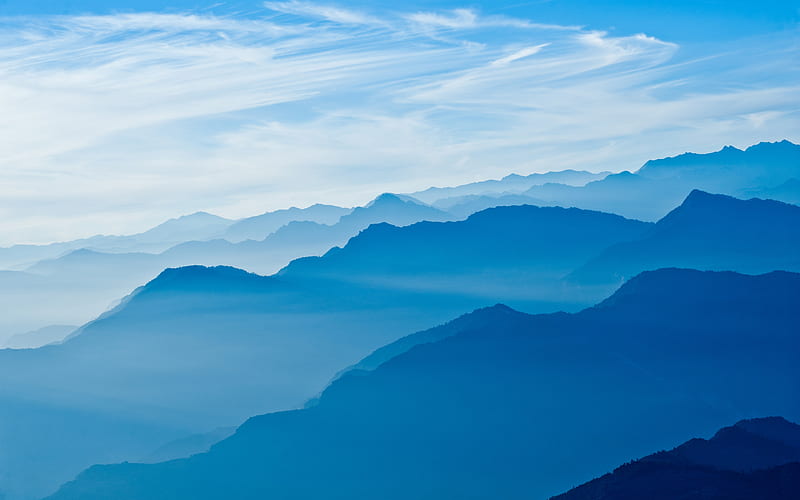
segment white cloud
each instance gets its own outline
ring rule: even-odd
[[[443,12],[418,12],[405,15],[405,19],[416,25],[456,30],[505,27],[506,28],[575,31],[581,29],[576,26],[567,26],[532,22],[528,20],[519,19],[503,16],[482,16],[475,10],[462,8]]]
[[[332,6],[300,1],[296,0],[277,2],[269,1],[264,3],[265,8],[278,12],[305,17],[317,18],[336,23],[347,25],[385,25],[383,21],[377,18],[355,10],[341,8]]]
[[[510,54],[495,60],[490,63],[494,66],[499,66],[506,65],[513,62],[537,54],[550,43],[546,43],[534,46],[522,48]]]
[[[778,38],[685,58],[674,44],[643,35],[625,36],[539,25],[525,20],[486,16],[470,10],[380,15],[296,1],[268,3],[269,17],[241,19],[210,16],[143,13],[122,15],[3,19],[0,34],[0,210],[5,242],[53,240],[100,232],[131,232],[179,214],[202,209],[239,217],[268,209],[318,202],[361,203],[383,190],[404,191],[504,175],[565,168],[632,169],[647,159],[688,150],[706,150],[730,143],[741,146],[760,140],[782,139],[800,128],[798,70],[782,62],[798,49]]]

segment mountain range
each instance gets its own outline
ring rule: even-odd
[[[790,357],[797,347],[798,276],[788,271],[800,272],[800,207],[773,200],[735,198],[727,194],[792,193],[798,146],[785,142],[649,162],[636,173],[598,174],[568,171],[429,190],[413,195],[384,194],[354,210],[322,205],[278,211],[234,222],[201,212],[130,237],[99,237],[96,249],[78,246],[17,271],[0,271],[0,297],[6,307],[0,331],[33,331],[14,338],[10,346],[41,348],[0,350],[0,491],[10,500],[41,498],[92,464],[137,461],[149,463],[91,468],[57,494],[57,498],[248,498],[252,497],[437,498],[547,496],[563,492],[624,462],[740,419],[772,414],[797,419]],[[667,213],[654,223],[566,205],[570,204]],[[727,195],[686,188],[706,182]],[[83,323],[80,328],[42,326]]]
[[[129,463],[91,467],[50,497],[55,500],[79,499],[330,498],[438,499],[461,498],[543,498],[595,477],[617,464],[698,435],[709,434],[732,420],[774,414],[800,418],[796,389],[796,356],[800,343],[795,327],[800,318],[800,275],[782,272],[751,276],[733,273],[667,269],[640,274],[603,303],[575,314],[526,315],[501,305],[482,309],[442,327],[449,333],[423,333],[410,349],[407,338],[397,354],[368,371],[351,370],[332,383],[315,403],[306,408],[254,417],[206,453],[153,465]]]
[[[425,198],[435,206],[444,207],[456,214],[473,207],[481,209],[500,205],[525,203],[543,205],[569,206],[614,213],[644,221],[655,221],[663,217],[694,189],[744,198],[760,197],[792,203],[800,203],[800,146],[785,140],[777,143],[760,143],[743,150],[728,146],[717,152],[705,154],[686,153],[674,157],[648,161],[635,172],[625,171],[608,175],[581,185],[561,182],[551,182],[535,185],[524,191],[511,193],[473,193],[469,196],[438,199]]]
[[[334,246],[341,246],[371,224],[385,222],[401,226],[421,221],[461,220],[479,211],[498,206],[525,205],[577,207],[616,213],[644,220],[658,220],[695,189],[747,198],[755,196],[793,202],[800,202],[800,147],[786,141],[775,143],[761,143],[741,151],[731,146],[712,154],[686,154],[647,163],[636,172],[615,174],[566,171],[524,176],[513,174],[499,180],[485,181],[449,188],[433,188],[408,195],[382,195],[368,205],[354,210],[326,205],[280,210],[234,221],[202,212],[174,219],[145,232],[129,236],[103,236],[43,246],[21,245],[0,250],[0,268],[25,272],[16,275],[0,272],[0,294],[10,312],[0,319],[0,340],[25,332],[61,324],[82,324],[115,305],[121,297],[158,275],[165,268],[192,265],[228,265],[263,274],[272,274],[296,257],[321,255]],[[589,269],[586,273],[594,284],[610,279],[618,285],[622,276],[631,276],[644,268],[614,271],[604,277]],[[40,346],[31,335],[28,347]],[[607,287],[595,299],[612,290]]]
[[[165,268],[192,265],[230,265],[265,274],[272,274],[295,258],[308,255],[321,255],[333,246],[346,244],[347,240],[373,223],[382,222],[405,225],[424,220],[445,220],[451,217],[439,210],[385,194],[366,206],[348,212],[331,226],[308,220],[290,222],[259,241],[251,240],[233,243],[224,239],[184,242],[158,254],[142,252],[107,252],[81,248],[54,259],[41,260],[22,272],[0,272],[0,294],[9,306],[9,314],[0,319],[0,336],[62,323],[75,324],[85,323],[113,306],[115,301],[157,276]],[[288,217],[315,217],[319,219],[331,218],[343,210],[336,207],[314,206],[304,210],[295,209],[242,220],[229,228],[238,238],[259,228],[266,231],[267,225]]]
[[[61,434],[57,443],[41,440],[39,426],[20,417],[13,421],[16,447],[8,444],[0,448],[0,465],[21,478],[16,457],[23,450],[40,453],[37,480],[8,488],[54,488],[91,463],[142,456],[164,442],[218,427],[236,425],[253,414],[298,407],[319,392],[336,373],[389,341],[501,299],[533,312],[583,308],[585,300],[553,295],[545,285],[612,244],[637,237],[651,225],[612,215],[572,209],[521,206],[491,209],[459,222],[426,222],[404,227],[373,225],[344,246],[321,257],[297,260],[276,275],[265,277],[228,267],[187,267],[167,270],[101,317],[77,330],[65,343],[37,349],[0,351],[0,375],[8,382],[0,388],[0,399],[23,415],[27,407],[46,403],[54,419],[49,428]],[[111,427],[116,418],[145,426],[135,443],[96,433],[58,415],[77,408],[103,417]],[[0,419],[0,432],[7,423]]]
[[[0,373],[8,383],[0,396],[22,416],[29,405],[48,404],[52,413],[75,408],[107,417],[110,430],[118,417],[147,426],[133,447],[130,442],[73,428],[74,422],[65,417],[52,427],[62,432],[58,447],[40,440],[37,427],[16,423],[15,438],[26,450],[48,449],[48,479],[38,477],[36,484],[53,487],[90,463],[143,456],[163,442],[236,424],[253,414],[300,407],[345,367],[355,364],[369,352],[406,334],[498,301],[529,313],[578,310],[602,299],[619,286],[612,264],[603,269],[616,278],[599,284],[576,282],[574,273],[613,248],[646,240],[654,232],[668,251],[654,262],[643,250],[629,257],[657,267],[688,264],[703,267],[696,246],[678,244],[700,231],[694,221],[706,221],[704,213],[718,213],[717,218],[741,221],[743,225],[707,231],[720,249],[731,248],[724,265],[743,271],[768,268],[778,262],[790,263],[800,252],[800,244],[791,232],[799,223],[797,208],[777,202],[747,201],[696,192],[662,224],[645,223],[603,213],[555,207],[513,206],[484,210],[462,221],[425,222],[399,227],[377,223],[323,256],[297,259],[275,275],[264,277],[228,267],[188,267],[166,271],[101,317],[77,330],[65,344],[27,351],[0,351]],[[737,229],[759,235],[755,241],[768,245],[769,252],[740,252],[730,243],[743,240]],[[0,455],[14,471],[18,449],[8,445]],[[753,229],[746,221],[772,220]]]

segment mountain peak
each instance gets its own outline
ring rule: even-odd
[[[746,295],[761,289],[784,290],[787,297],[791,297],[800,287],[800,274],[781,271],[775,271],[758,275],[750,275],[729,271],[702,271],[693,269],[671,268],[663,268],[651,271],[644,271],[625,282],[614,294],[597,305],[592,309],[599,309],[629,304],[633,301],[638,303],[685,304],[708,302],[719,289],[746,290]]]
[[[367,207],[384,206],[395,206],[410,203],[420,205],[420,203],[415,201],[408,197],[402,197],[396,194],[392,193],[383,193],[378,196],[365,206]]]
[[[763,141],[758,143],[751,146],[746,149],[747,152],[755,151],[768,150],[800,150],[800,145],[794,143],[788,140],[784,139],[780,141],[771,142]]]
[[[142,288],[144,292],[171,290],[203,291],[225,286],[238,286],[269,279],[270,278],[251,273],[231,266],[218,266],[210,267],[198,265],[166,269]]]
[[[701,203],[706,203],[716,201],[728,200],[732,200],[736,198],[730,196],[721,194],[715,194],[711,193],[698,189],[693,189],[687,196],[682,204]]]
[[[701,225],[708,224],[712,220],[727,224],[742,223],[742,218],[750,218],[770,220],[774,222],[781,213],[791,213],[800,208],[779,201],[756,198],[745,200],[726,195],[709,193],[698,189],[693,189],[680,205],[661,219],[657,224],[661,228],[678,224]],[[707,230],[715,229],[708,226]]]

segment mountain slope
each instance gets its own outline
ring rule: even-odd
[[[800,497],[800,427],[779,417],[746,420],[720,430],[710,440],[694,439],[670,451],[657,453],[617,468],[613,473],[607,474],[556,497],[552,500],[632,500],[646,498],[656,500],[666,500],[678,498],[696,500],[791,500]]]
[[[770,200],[743,200],[721,195],[716,195],[694,190],[683,203],[658,222],[644,237],[636,241],[620,243],[608,249],[574,272],[570,278],[581,283],[619,282],[644,270],[670,266],[714,270],[732,270],[749,273],[759,273],[776,269],[800,271],[800,207]]]
[[[800,318],[800,275],[785,273],[751,276],[671,269],[642,274],[604,303],[576,314],[527,315],[496,306],[475,313],[461,332],[438,341],[420,344],[368,371],[352,371],[333,383],[312,408],[254,417],[206,454],[155,465],[124,464],[92,467],[51,497],[58,500],[91,499],[320,498],[383,499],[542,498],[598,475],[616,464],[697,435],[709,433],[730,421],[760,414],[799,415],[796,356],[800,343],[795,326]]]
[[[606,214],[557,208],[509,207],[485,212],[462,222],[422,223],[406,227],[374,225],[325,257],[300,260],[275,276],[263,277],[228,267],[189,267],[167,270],[97,320],[85,325],[64,344],[31,351],[0,351],[0,396],[23,405],[46,400],[57,416],[59,408],[79,408],[85,411],[140,420],[161,429],[152,437],[140,436],[134,457],[141,456],[169,439],[237,424],[253,414],[300,407],[321,390],[336,373],[384,344],[484,305],[504,301],[533,312],[581,308],[591,298],[570,296],[551,286],[557,278],[551,269],[574,267],[612,243],[637,237],[651,225]],[[97,445],[92,430],[61,429],[64,440],[37,441],[38,427],[21,423],[15,432],[29,437],[25,450],[0,445],[0,457],[16,475],[15,456],[33,451],[52,464],[47,476],[22,484],[44,494],[90,464],[81,450]],[[104,452],[94,462],[129,451],[129,443],[103,437]],[[52,429],[60,429],[60,419],[54,416]]]

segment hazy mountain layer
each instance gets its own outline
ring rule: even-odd
[[[126,464],[92,467],[62,489],[53,499],[90,499],[331,498],[371,499],[544,498],[596,476],[618,464],[698,435],[708,435],[731,420],[779,413],[793,419],[800,417],[796,355],[800,346],[796,325],[800,319],[800,275],[778,272],[757,276],[670,269],[641,274],[605,302],[577,314],[525,315],[501,306],[481,310],[448,326],[461,330],[445,339],[417,345],[368,372],[352,371],[331,385],[312,408],[253,417],[232,436],[200,456],[153,465]]]
[[[76,250],[56,259],[40,261],[23,272],[0,272],[0,295],[8,306],[8,313],[0,319],[0,338],[58,323],[78,324],[85,323],[113,306],[114,302],[155,277],[165,268],[193,265],[229,265],[264,274],[272,274],[295,258],[310,255],[321,255],[333,246],[344,245],[348,240],[373,223],[386,222],[401,226],[424,220],[448,220],[450,216],[436,209],[387,194],[379,197],[366,207],[359,207],[341,218],[336,224],[330,226],[310,221],[291,222],[260,241],[251,240],[235,243],[220,239],[182,243],[160,254],[144,253],[110,253],[84,249]],[[277,214],[281,217],[305,216],[319,218],[337,208],[322,206]],[[240,221],[247,232],[275,219],[265,216]]]
[[[750,273],[761,273],[773,270],[800,271],[800,207],[775,201],[758,199],[744,200],[694,190],[683,203],[658,222],[641,239],[612,246],[573,273],[569,279],[578,283],[619,283],[645,270],[669,266],[713,270],[733,270]]]
[[[84,327],[65,344],[27,351],[0,351],[0,374],[6,382],[0,389],[0,395],[20,407],[45,401],[51,408],[51,430],[61,428],[60,407],[129,419],[156,427],[151,436],[141,435],[133,449],[126,440],[96,434],[65,419],[59,441],[38,440],[39,428],[20,417],[0,425],[16,425],[16,433],[26,439],[26,453],[39,449],[39,470],[48,472],[35,480],[2,487],[45,493],[92,463],[105,462],[130,451],[129,459],[141,457],[168,440],[236,424],[255,414],[301,406],[320,391],[337,372],[388,342],[482,306],[503,301],[532,312],[582,308],[592,298],[552,292],[559,277],[611,244],[636,238],[651,225],[597,212],[523,206],[492,209],[460,222],[422,223],[406,227],[373,224],[342,248],[333,250],[323,257],[298,260],[276,276],[264,277],[231,268],[190,267],[168,270],[124,301],[120,306]],[[34,472],[16,469],[20,448],[1,446],[0,459],[11,480]]]

